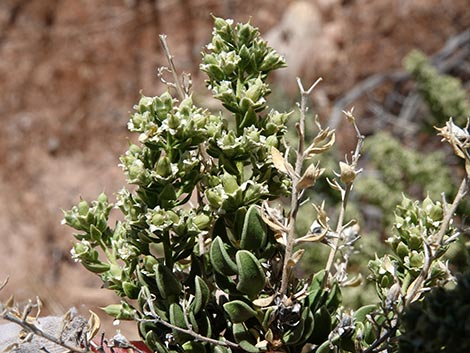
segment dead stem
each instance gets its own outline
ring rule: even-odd
[[[336,236],[333,240],[325,269],[325,275],[323,279],[322,287],[326,288],[334,261],[336,256],[339,244],[344,227],[344,219],[350,193],[354,182],[352,181],[345,184],[345,189],[341,188],[341,192],[342,196],[340,212],[337,223],[336,230]],[[361,134],[353,116],[352,111],[344,112],[349,121],[351,122],[356,132],[357,143],[354,151],[352,155],[352,160],[350,166],[356,175],[361,170],[356,170],[358,161],[361,155],[360,153],[365,137]]]
[[[87,349],[83,349],[69,345],[61,340],[43,331],[32,323],[27,322],[27,320],[11,314],[8,310],[7,312],[2,313],[1,317],[6,320],[14,323],[22,327],[26,332],[30,332],[51,342],[62,347],[67,349],[72,352],[81,353],[89,353],[92,351]]]
[[[295,175],[292,175],[292,183],[291,206],[289,217],[287,241],[285,251],[280,292],[283,297],[287,298],[287,293],[291,268],[290,263],[293,253],[295,242],[295,224],[301,196],[302,192],[298,190],[297,185],[302,171],[302,167],[305,159],[304,153],[305,145],[305,125],[306,113],[308,109],[307,104],[308,97],[316,86],[323,78],[318,79],[310,86],[309,90],[305,90],[299,77],[297,81],[301,95],[300,110],[300,119],[296,127],[299,138],[298,148],[296,152]]]
[[[185,94],[182,86],[178,78],[177,72],[173,61],[173,56],[172,56],[167,43],[166,40],[167,36],[163,34],[162,33],[159,37],[163,47],[166,56],[173,76],[175,87],[177,91],[179,97],[182,101],[186,96],[186,94]]]

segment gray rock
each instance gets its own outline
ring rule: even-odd
[[[13,323],[0,325],[0,352],[4,352],[7,348],[9,352],[22,353],[34,353],[46,351],[52,353],[62,353],[69,351],[61,346],[53,343],[43,338],[36,335],[31,336],[30,340],[26,341],[20,338],[24,333],[23,329],[19,326]],[[72,346],[80,346],[84,339],[85,330],[87,322],[82,316],[76,316],[66,323],[63,317],[51,316],[38,318],[34,324],[44,332],[58,339],[61,337],[62,341]]]

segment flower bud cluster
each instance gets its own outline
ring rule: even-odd
[[[439,201],[433,201],[428,197],[421,203],[404,197],[401,205],[397,206],[393,234],[387,240],[393,252],[391,256],[387,255],[369,262],[369,266],[372,272],[372,277],[382,289],[381,293],[388,293],[388,289],[395,283],[400,283],[402,293],[406,293],[407,288],[419,275],[426,262],[432,262],[430,271],[431,276],[425,285],[433,286],[442,281],[448,281],[451,277],[447,264],[440,258],[445,252],[450,242],[447,241],[454,232],[453,227],[448,227],[445,234],[443,244],[434,244],[435,235],[440,231],[443,220],[443,207]]]

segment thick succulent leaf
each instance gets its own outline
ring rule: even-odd
[[[244,250],[239,250],[236,255],[236,262],[238,269],[239,275],[237,287],[238,290],[246,294],[251,298],[255,298],[264,287],[266,279],[265,275],[260,263],[253,254],[248,251]]]
[[[209,288],[205,282],[201,277],[197,276],[195,278],[195,297],[193,309],[194,313],[198,313],[202,308],[206,307],[207,303],[209,302],[210,296],[210,292]]]
[[[332,328],[331,316],[326,307],[327,306],[322,306],[314,315],[314,321],[315,323],[313,331],[308,341],[315,344],[319,344],[327,340]]]
[[[184,316],[185,315],[181,306],[177,303],[171,303],[169,309],[169,313],[170,323],[175,326],[185,329],[187,329],[186,322]],[[173,333],[174,338],[180,343],[186,342],[191,339],[191,336],[183,333],[175,329],[174,328]]]
[[[377,310],[377,305],[375,304],[371,304],[362,307],[355,311],[354,316],[355,321],[358,322],[365,322],[366,320],[366,315],[370,314],[374,311]]]
[[[224,309],[230,318],[233,323],[241,323],[257,315],[257,312],[253,309],[246,303],[240,300],[233,300],[235,301],[228,302],[223,305]]]
[[[221,238],[217,236],[212,242],[210,249],[210,257],[211,263],[215,271],[222,275],[229,276],[237,274],[237,266],[235,262],[231,258],[226,250]]]
[[[256,339],[248,329],[244,323],[234,323],[232,327],[232,332],[235,340],[245,352],[251,352],[256,353],[260,350],[255,346],[256,342]]]
[[[178,296],[181,292],[182,288],[181,284],[175,277],[170,269],[160,263],[155,266],[155,271],[156,281],[159,292],[163,299],[170,299]]]
[[[266,243],[267,237],[267,229],[266,225],[262,219],[258,209],[256,205],[252,205],[248,210],[245,216],[241,237],[240,244],[241,249],[249,250],[254,251],[258,250],[264,247]]]

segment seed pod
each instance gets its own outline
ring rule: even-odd
[[[89,206],[86,200],[81,200],[78,205],[78,212],[80,216],[87,216],[87,215],[89,211]]]
[[[242,292],[246,294],[251,298],[255,298],[262,289],[264,288],[266,279],[264,272],[259,262],[253,254],[248,251],[244,250],[239,250],[236,255],[236,260],[239,276],[239,281],[237,285],[237,289]]]
[[[170,175],[171,175],[172,171],[171,167],[171,163],[168,157],[166,156],[162,156],[158,161],[155,168],[158,175],[164,178]]]
[[[259,213],[257,206],[252,205],[248,210],[245,216],[244,221],[240,244],[241,249],[256,251],[265,246],[267,238],[267,230],[266,225],[262,219]]]
[[[403,242],[399,242],[397,246],[395,251],[398,256],[403,260],[406,256],[410,254],[410,250]]]
[[[159,263],[154,267],[155,269],[156,281],[159,292],[163,299],[172,299],[180,295],[182,288],[181,283],[175,278],[171,270],[165,266]]]
[[[436,203],[436,204],[432,206],[431,210],[429,211],[429,215],[433,221],[438,221],[442,220],[443,216],[443,209],[440,203]]]
[[[121,304],[111,304],[107,306],[102,308],[101,308],[106,314],[111,316],[113,317],[117,317],[121,310]]]
[[[244,302],[240,300],[233,300],[235,301],[228,302],[223,305],[223,307],[233,323],[241,323],[257,315],[257,312]]]
[[[211,263],[215,270],[222,275],[230,276],[237,274],[237,266],[235,262],[231,259],[225,248],[221,238],[218,235],[213,241],[210,248],[210,257]]]
[[[154,109],[159,119],[162,120],[166,118],[168,113],[172,110],[173,106],[173,99],[170,94],[171,93],[166,92],[159,96],[160,97],[155,97],[152,103]]]
[[[348,164],[343,162],[339,162],[340,168],[340,179],[346,184],[351,184],[355,179],[357,175],[357,171],[354,170],[354,167]]]
[[[116,318],[116,319],[129,320],[134,320],[136,317],[136,310],[124,302],[120,304],[112,304],[102,308],[103,311],[107,314]]]
[[[236,191],[239,187],[236,176],[233,175],[226,172],[224,174],[221,179],[224,190],[227,193],[232,193]]]

